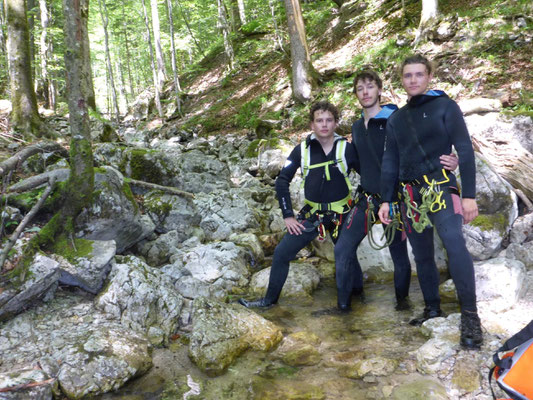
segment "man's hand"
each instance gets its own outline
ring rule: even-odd
[[[458,164],[458,160],[457,156],[453,153],[448,154],[450,155],[441,155],[440,158],[440,162],[441,164],[446,170],[453,171],[457,168]]]
[[[464,223],[467,224],[473,220],[478,214],[478,208],[477,203],[475,199],[467,198],[463,198],[462,201]]]
[[[383,202],[385,203],[382,203],[378,212],[378,215],[380,219],[383,224],[388,225],[391,221],[389,213],[390,207],[388,202]]]
[[[287,230],[290,234],[296,235],[300,235],[305,228],[303,224],[299,223],[296,218],[292,217],[288,217],[284,219],[284,220]]]

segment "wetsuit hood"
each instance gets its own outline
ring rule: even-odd
[[[448,97],[446,93],[444,91],[438,90],[429,90],[429,91],[423,94],[418,95],[414,96],[408,101],[408,105],[415,106],[417,106],[425,103],[439,97]]]

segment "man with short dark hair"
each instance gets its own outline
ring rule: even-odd
[[[477,216],[474,152],[462,113],[457,104],[442,91],[428,90],[432,75],[431,65],[426,58],[417,55],[408,58],[402,63],[401,79],[408,96],[408,103],[390,117],[387,127],[386,149],[383,159],[381,186],[382,203],[378,215],[384,224],[390,223],[389,206],[395,195],[397,182],[401,182],[403,202],[403,220],[406,232],[413,250],[425,303],[424,313],[416,322],[421,323],[428,319],[442,315],[438,289],[439,279],[434,257],[433,236],[434,225],[446,250],[450,273],[455,284],[461,308],[461,346],[468,348],[479,348],[482,343],[482,335],[479,317],[477,313],[474,270],[472,259],[468,251],[462,231],[462,223],[468,223]],[[454,174],[443,170],[438,162],[440,154],[449,153],[453,145],[458,153],[462,187],[462,199]]]
[[[338,300],[341,309],[350,307],[352,293],[357,295],[363,292],[363,276],[356,252],[360,244],[367,234],[371,236],[373,225],[378,222],[377,211],[381,203],[380,188],[381,167],[384,148],[386,126],[388,119],[397,108],[394,104],[380,105],[382,82],[379,76],[375,71],[367,69],[358,73],[354,80],[354,91],[363,109],[363,116],[352,125],[352,143],[355,147],[360,164],[361,181],[357,190],[358,198],[344,225],[339,239],[335,247],[336,273],[337,286],[339,287]],[[411,274],[411,266],[409,261],[405,234],[394,227],[390,235],[392,239],[389,245],[389,250],[394,266],[394,281],[397,310],[405,310],[410,308],[408,298]],[[442,155],[441,160],[443,167],[453,170],[457,165],[457,158],[452,155]]]
[[[268,307],[277,303],[288,274],[290,261],[295,258],[296,254],[318,236],[324,239],[327,230],[335,243],[344,221],[344,215],[350,210],[351,194],[351,187],[348,177],[350,170],[359,170],[357,157],[353,148],[345,139],[335,133],[338,121],[338,112],[336,107],[327,102],[320,102],[313,105],[310,110],[311,128],[313,132],[304,142],[295,147],[287,159],[276,181],[276,192],[287,230],[286,234],[276,248],[274,253],[267,292],[264,297],[253,301],[239,299],[239,303],[247,307]],[[292,205],[289,186],[296,172],[301,167],[304,183],[305,205],[295,218]]]

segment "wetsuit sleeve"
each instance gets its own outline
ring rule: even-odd
[[[396,200],[397,196],[397,190],[399,170],[399,155],[395,135],[394,126],[391,120],[387,124],[385,142],[385,148],[382,160],[381,182],[380,183],[382,202],[391,202]]]
[[[292,207],[290,192],[290,183],[299,167],[301,162],[301,151],[300,146],[296,146],[287,159],[275,183],[276,194],[277,194],[279,204],[282,212],[283,218],[293,217],[294,213]]]
[[[461,177],[462,189],[462,198],[475,198],[476,194],[476,183],[475,160],[472,144],[462,113],[458,105],[454,101],[450,101],[445,113],[444,119],[446,130],[451,139],[453,145],[458,153],[459,161],[459,169]]]
[[[347,143],[346,150],[346,160],[348,164],[348,167],[349,171],[354,170],[359,174],[360,174],[360,163],[358,154],[357,150],[355,146],[352,141],[352,143]]]

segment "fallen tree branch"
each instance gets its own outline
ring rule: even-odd
[[[151,189],[158,190],[177,195],[187,197],[194,199],[195,197],[193,193],[188,192],[177,189],[172,187],[164,186],[159,185],[143,181],[136,180],[129,178],[125,178],[125,181],[134,186]]]
[[[28,191],[38,187],[52,180],[59,182],[64,182],[69,178],[70,170],[67,168],[62,168],[60,169],[52,170],[23,180],[12,185],[8,189],[8,193],[15,193]]]
[[[16,391],[25,389],[44,385],[52,383],[57,379],[55,378],[50,378],[50,379],[42,381],[23,384],[18,385],[9,387],[0,388],[0,393]]]
[[[533,211],[533,204],[524,193],[523,191],[517,188],[513,188],[513,190],[517,196],[521,199],[526,206],[529,212]]]
[[[54,142],[40,142],[26,147],[8,159],[0,163],[0,177],[2,177],[10,171],[17,169],[20,164],[33,155],[42,152],[59,152],[63,157],[68,158],[68,151],[58,144]]]
[[[23,219],[17,227],[9,239],[0,255],[0,268],[3,268],[4,263],[8,256],[9,251],[10,251],[18,239],[20,235],[26,226],[36,214],[42,206],[54,187],[55,179],[52,177],[47,188],[46,188],[38,202],[37,202]]]

